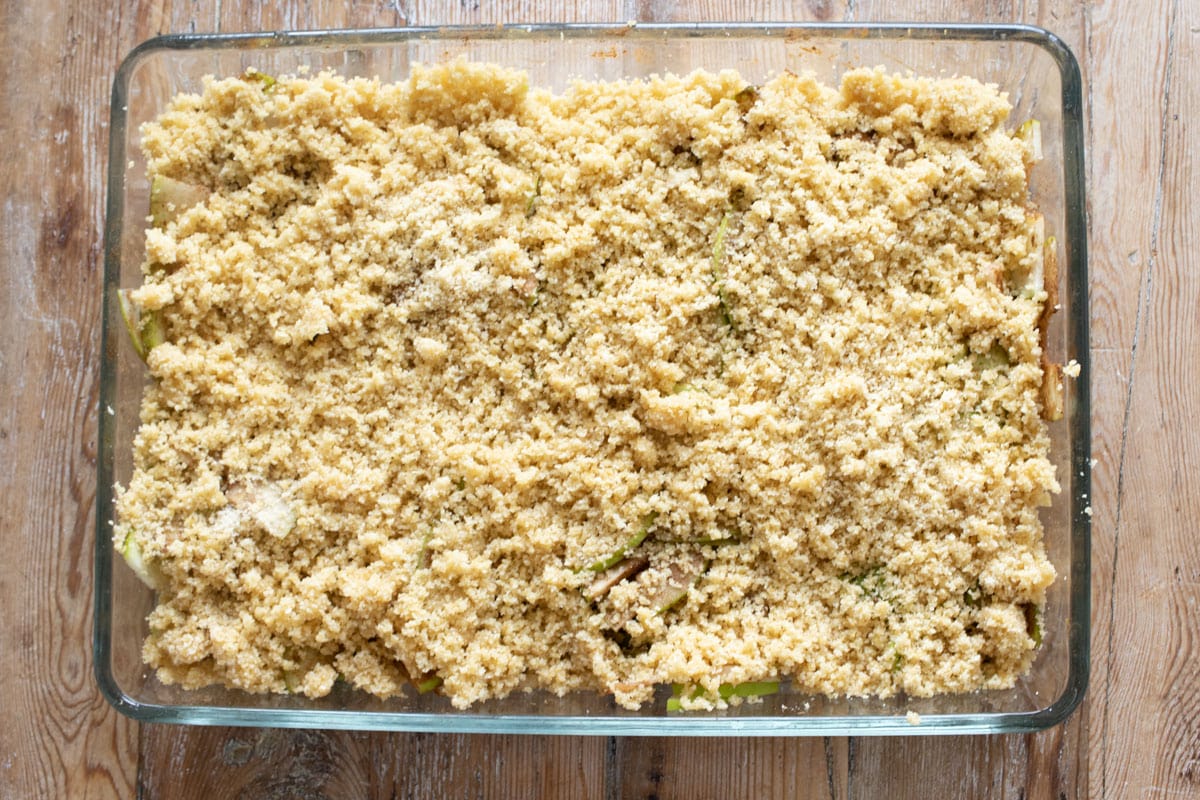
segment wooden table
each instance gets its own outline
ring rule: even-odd
[[[225,798],[361,797],[746,798],[945,797],[1200,797],[1200,490],[1192,484],[1200,450],[1193,413],[1200,414],[1199,174],[1193,165],[1200,109],[1200,3],[1065,0],[774,0],[565,0],[544,6],[531,0],[275,0],[48,0],[39,3],[3,0],[0,39],[6,90],[0,102],[3,198],[0,238],[0,798],[165,797]],[[99,695],[91,673],[90,643],[103,199],[110,85],[117,63],[135,44],[158,33],[543,20],[733,19],[1025,21],[1053,29],[1071,45],[1082,65],[1088,93],[1087,119],[1095,455],[1091,689],[1085,704],[1064,726],[1036,735],[961,738],[705,740],[394,735],[138,726],[114,713]]]

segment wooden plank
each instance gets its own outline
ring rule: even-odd
[[[844,738],[783,739],[777,738],[746,739],[742,738],[658,738],[642,739],[614,738],[614,753],[609,765],[610,775],[609,796],[625,798],[657,798],[661,800],[723,800],[727,798],[840,800],[847,797],[848,748],[851,741]]]
[[[398,6],[412,25],[486,25],[537,22],[610,22],[628,20],[629,0],[560,0],[548,3],[537,0],[510,0],[506,3],[486,0],[460,0],[454,3],[443,0],[395,0],[393,5]]]
[[[1148,39],[1165,23],[1166,30],[1154,47],[1157,106],[1149,117],[1161,134],[1155,159],[1142,169],[1143,180],[1154,188],[1149,202],[1137,211],[1139,226],[1148,235],[1130,375],[1129,405],[1122,431],[1124,456],[1118,468],[1118,495],[1108,633],[1103,653],[1107,663],[1100,745],[1104,755],[1098,777],[1100,797],[1172,798],[1200,796],[1200,673],[1196,621],[1200,606],[1200,542],[1194,532],[1200,501],[1194,488],[1194,467],[1200,454],[1200,438],[1193,421],[1200,408],[1200,318],[1200,260],[1195,251],[1198,218],[1194,200],[1200,181],[1192,156],[1200,141],[1195,125],[1188,124],[1200,110],[1200,100],[1192,74],[1200,66],[1195,43],[1200,14],[1194,3],[1175,3],[1154,23],[1142,23]],[[1131,742],[1155,742],[1153,747],[1130,747]]]
[[[1192,35],[1176,15],[1179,4],[1164,1],[1132,7],[1115,1],[1088,6],[1089,33],[1085,56],[1089,98],[1088,129],[1093,340],[1094,380],[1093,622],[1089,746],[1089,795],[1094,797],[1127,796],[1138,786],[1126,784],[1123,776],[1141,773],[1141,766],[1158,760],[1145,758],[1144,748],[1129,746],[1131,730],[1122,724],[1123,687],[1133,676],[1154,670],[1144,659],[1160,659],[1144,649],[1125,646],[1147,608],[1139,608],[1128,593],[1165,566],[1131,563],[1130,556],[1146,555],[1139,528],[1145,505],[1128,483],[1134,475],[1132,456],[1144,457],[1147,451],[1139,426],[1145,397],[1134,389],[1161,381],[1156,363],[1148,369],[1143,341],[1151,313],[1151,275],[1164,267],[1157,245],[1163,233],[1162,202],[1182,175],[1167,169],[1168,83],[1177,100],[1196,96],[1187,79],[1167,77],[1180,66],[1171,63],[1172,44]],[[1131,52],[1145,53],[1145,68],[1132,71],[1124,68]],[[1167,342],[1166,348],[1183,354],[1182,342]],[[1136,131],[1128,129],[1128,119],[1143,120]],[[1162,483],[1162,471],[1151,469],[1152,480]]]
[[[318,0],[309,3],[289,2],[266,3],[248,2],[216,2],[216,31],[228,32],[318,29],[316,28],[377,27],[395,26],[404,24],[396,4],[381,2],[372,3],[359,0],[348,3],[337,0]]]
[[[0,507],[4,553],[0,568],[0,771],[0,797],[113,797],[130,795],[136,757],[136,729],[105,704],[91,676],[91,612],[99,309],[100,240],[108,86],[121,41],[114,29],[115,16],[106,5],[4,3],[0,10],[0,47],[6,55],[5,88],[0,97],[0,136],[6,145],[0,176],[4,210],[0,217],[0,466]]]
[[[147,724],[142,727],[143,752],[147,755],[138,779],[139,796],[169,800],[208,800],[213,797],[246,798],[338,797],[386,800],[395,797],[429,800],[496,797],[598,800],[604,796],[604,738],[510,737],[223,728],[182,728]]]
[[[440,798],[545,798],[571,800],[599,800],[605,796],[605,759],[608,742],[602,737],[509,736],[412,734],[408,735],[378,736],[374,740],[374,763],[387,765],[391,793],[377,794],[378,798],[397,797],[434,800]]]
[[[898,800],[929,797],[981,798],[986,797],[1016,797],[1018,788],[1024,783],[1028,737],[984,737],[874,740],[858,740],[852,750],[850,781],[851,796],[884,796]]]
[[[366,796],[374,775],[370,767],[371,745],[365,734],[267,729],[181,728],[159,725],[142,725],[141,734],[144,762],[138,776],[138,796],[154,798],[266,798],[336,796]]]
[[[1074,748],[1085,738],[1066,724],[1038,734],[955,738],[932,737],[881,740],[855,739],[851,749],[850,797],[884,796],[897,799],[935,797],[958,798],[1023,798],[1027,800],[1052,800],[1086,796],[1086,778],[1076,767],[1082,754]]]

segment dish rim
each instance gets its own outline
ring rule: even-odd
[[[189,33],[158,36],[139,44],[124,58],[116,73],[111,94],[103,279],[94,567],[93,668],[102,695],[117,711],[138,721],[213,725],[472,733],[713,736],[952,735],[1036,732],[1061,723],[1078,706],[1086,692],[1090,659],[1090,520],[1091,470],[1089,319],[1082,83],[1078,61],[1063,40],[1046,29],[1026,24],[798,22],[696,22],[632,23],[541,23],[504,26],[421,26],[392,28],[231,33]],[[120,245],[124,219],[124,173],[128,91],[135,68],[147,57],[167,51],[283,49],[309,47],[331,49],[426,40],[543,40],[552,36],[563,39],[742,38],[784,36],[793,39],[903,39],[958,42],[1005,41],[1032,44],[1047,52],[1058,67],[1061,84],[1064,224],[1067,242],[1066,290],[1072,300],[1065,345],[1080,367],[1068,411],[1070,431],[1070,581],[1067,634],[1069,652],[1067,681],[1062,694],[1049,705],[1032,712],[922,714],[919,726],[900,715],[786,716],[618,716],[401,712],[352,710],[250,708],[144,703],[124,692],[112,671],[112,596],[113,550],[111,539],[115,423],[105,411],[115,400],[115,349],[120,343],[121,326],[115,305],[121,265]]]

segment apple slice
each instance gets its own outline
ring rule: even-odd
[[[435,674],[425,678],[415,683],[415,686],[419,694],[427,694],[435,690],[443,684],[442,678]]]
[[[277,484],[256,478],[232,482],[225,492],[225,496],[231,507],[241,514],[243,519],[248,517],[256,522],[270,535],[275,538],[286,538],[296,526],[296,516]]]
[[[1061,365],[1049,361],[1043,353],[1043,377],[1042,390],[1043,416],[1046,420],[1051,422],[1059,420],[1063,417],[1065,410],[1065,401],[1063,383],[1063,371]]]
[[[270,93],[277,84],[277,80],[271,75],[259,71],[253,68],[249,68],[244,75],[244,79],[250,82],[256,81],[260,83],[264,93]]]
[[[690,588],[697,583],[708,566],[707,560],[699,552],[690,552],[668,565],[668,576],[665,583],[654,588],[650,601],[655,608],[656,615],[663,615],[686,599]]]
[[[637,531],[610,555],[594,562],[586,568],[591,572],[604,572],[623,560],[629,552],[639,546],[646,537],[653,526],[658,516],[657,512],[651,512],[644,517]]]
[[[144,351],[148,355],[153,348],[163,343],[165,339],[160,310],[153,310],[142,316],[142,339]]]
[[[165,336],[160,310],[154,310],[141,314],[130,299],[127,290],[119,289],[117,293],[119,309],[127,333],[134,350],[144,363],[150,351],[165,341]]]
[[[689,551],[683,553],[660,569],[641,571],[633,581],[635,595],[625,604],[609,611],[605,619],[605,627],[611,630],[621,630],[643,610],[649,610],[656,616],[662,616],[686,600],[691,587],[697,583],[709,566],[708,560],[698,551]]]
[[[640,572],[649,566],[649,559],[641,557],[625,559],[599,575],[587,588],[584,593],[588,600],[596,600],[605,595],[616,585]]]
[[[1019,126],[1016,132],[1016,137],[1021,139],[1027,144],[1027,156],[1026,163],[1031,164],[1041,161],[1043,157],[1042,134],[1040,122],[1032,118],[1027,120]]]
[[[779,681],[770,680],[766,681],[749,681],[735,684],[725,683],[721,684],[718,689],[718,695],[721,700],[727,701],[734,697],[743,698],[750,698],[768,696],[778,693],[780,686]],[[672,684],[672,697],[667,700],[667,711],[684,711],[683,704],[684,699],[693,700],[704,698],[712,699],[710,694],[699,686],[692,687],[681,684]]]
[[[156,589],[162,582],[162,573],[155,564],[144,556],[134,531],[131,527],[127,532],[119,549],[125,561],[143,583],[151,589]]]
[[[719,688],[719,695],[722,699],[727,700],[733,697],[740,697],[744,698],[768,696],[779,692],[779,681],[749,681],[736,684],[722,684]]]
[[[117,293],[120,314],[130,341],[136,353],[142,361],[146,361],[146,352],[142,337],[138,313],[129,298],[127,290],[119,289]]]
[[[212,193],[206,187],[177,180],[162,175],[154,177],[151,185],[149,207],[152,224],[157,228],[163,228],[187,210],[207,199]]]

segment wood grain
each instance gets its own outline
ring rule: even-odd
[[[1132,750],[1110,747],[1112,689],[1124,654],[1113,619],[1115,596],[1113,589],[1120,564],[1120,547],[1128,494],[1124,479],[1136,357],[1136,339],[1144,322],[1146,290],[1156,225],[1153,209],[1162,192],[1163,145],[1167,123],[1164,102],[1168,59],[1167,48],[1155,45],[1169,41],[1172,2],[1165,1],[1138,8],[1117,2],[1095,4],[1088,9],[1091,33],[1084,57],[1089,79],[1088,130],[1091,242],[1093,250],[1091,294],[1095,375],[1093,407],[1094,502],[1093,531],[1093,635],[1090,709],[1094,709],[1089,748],[1094,764],[1088,784],[1092,797],[1109,796],[1106,774],[1134,758]],[[1144,69],[1132,71],[1120,69],[1130,51],[1149,53]],[[1135,132],[1122,123],[1132,116],[1150,122]]]
[[[834,800],[846,797],[847,738],[779,739],[711,739],[667,738],[633,739],[614,739],[614,753],[609,768],[610,780],[608,796],[623,798],[657,798],[661,800],[722,800],[726,798],[760,798],[764,800],[795,798]]]
[[[556,797],[1026,797],[1200,797],[1200,623],[1200,542],[1194,534],[1200,496],[1191,475],[1200,456],[1200,436],[1189,421],[1200,409],[1197,232],[1195,152],[1200,88],[1193,79],[1200,11],[1195,3],[1061,0],[802,0],[571,0],[560,2],[465,0],[130,0],[28,3],[0,0],[0,46],[9,57],[0,109],[0,135],[9,146],[0,170],[0,467],[0,675],[0,800],[30,797]],[[1090,99],[1087,124],[1092,264],[1094,483],[1093,671],[1090,699],[1064,727],[1032,736],[919,739],[732,740],[447,736],[144,726],[140,732],[105,706],[90,676],[90,601],[102,198],[109,82],[120,58],[140,40],[168,31],[633,19],[1022,20],[1048,26],[1066,39],[1082,62]]]
[[[1177,303],[1195,303],[1195,259],[1174,245],[1196,218],[1188,203],[1188,192],[1195,189],[1195,174],[1186,155],[1195,133],[1180,121],[1197,96],[1187,77],[1196,20],[1185,20],[1179,3],[1165,2],[1135,8],[1114,1],[1089,8],[1091,31],[1086,54],[1091,96],[1089,126],[1092,239],[1094,276],[1092,294],[1096,374],[1094,410],[1095,498],[1113,500],[1094,504],[1093,654],[1090,795],[1094,797],[1182,797],[1199,795],[1200,752],[1194,723],[1196,674],[1187,670],[1164,687],[1165,671],[1195,647],[1195,614],[1179,614],[1196,600],[1196,585],[1188,586],[1187,570],[1196,570],[1197,550],[1187,547],[1186,513],[1151,499],[1179,481],[1178,471],[1197,440],[1180,423],[1196,405],[1195,380],[1186,382],[1195,360],[1195,316],[1175,314]],[[1121,69],[1130,51],[1148,54],[1142,70]],[[1149,750],[1121,745],[1149,737],[1163,744]],[[1171,494],[1194,512],[1195,491]],[[1126,128],[1130,118],[1147,120],[1136,132]]]
[[[1196,4],[1174,2],[1166,11],[1166,31],[1156,51],[1158,121],[1157,159],[1150,162],[1151,201],[1142,211],[1149,228],[1133,335],[1127,408],[1123,421],[1108,626],[1103,659],[1107,665],[1102,700],[1100,796],[1161,798],[1200,796],[1200,630],[1200,542],[1194,534],[1200,503],[1190,481],[1200,450],[1191,422],[1200,410],[1198,354],[1200,350],[1200,261],[1195,252],[1197,217],[1193,203],[1200,181],[1191,156],[1200,141],[1195,125],[1184,124],[1200,110],[1192,76],[1199,65],[1195,43],[1200,17]],[[1149,751],[1119,748],[1120,741],[1154,741],[1158,745]],[[1134,653],[1124,644],[1135,637],[1139,644]]]
[[[4,557],[0,575],[0,727],[0,797],[88,797],[126,794],[136,768],[136,734],[101,700],[91,677],[90,640],[92,525],[95,473],[101,202],[107,105],[104,101],[115,54],[123,45],[112,33],[108,16],[69,6],[5,3],[0,12],[0,46],[5,54],[5,90],[0,97],[0,136],[5,143],[2,176],[4,212],[0,217],[0,462],[0,528]]]
[[[285,798],[433,798],[540,797],[570,800],[599,800],[604,797],[604,738],[461,736],[209,728],[183,729],[147,724],[142,729],[143,752],[148,754],[138,780],[139,796],[185,800],[207,800],[214,797],[251,800],[281,800]]]

